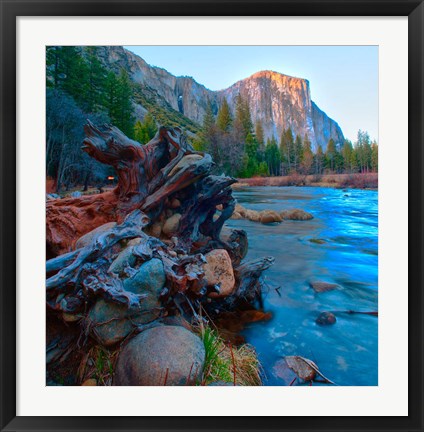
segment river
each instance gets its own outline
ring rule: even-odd
[[[341,311],[378,311],[378,191],[349,189],[345,190],[315,187],[251,187],[237,190],[234,195],[244,207],[256,210],[281,210],[299,208],[312,213],[315,218],[309,221],[285,221],[279,224],[265,225],[245,220],[231,220],[227,222],[228,227],[245,229],[248,233],[249,249],[247,259],[272,255],[276,262],[265,274],[264,309],[272,313],[272,320],[250,324],[243,332],[247,342],[254,346],[264,369],[264,385],[289,385],[277,371],[276,366],[284,356],[299,355],[314,361],[324,375],[339,385],[346,386],[365,386],[378,385],[378,318],[372,315],[348,314]],[[338,284],[340,288],[329,292],[317,293],[309,286],[309,282],[318,280]],[[316,316],[325,311],[333,311],[338,319],[334,325],[321,326],[315,323]],[[321,244],[313,243],[310,239],[319,239],[325,242]]]

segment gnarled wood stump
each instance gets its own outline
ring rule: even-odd
[[[211,174],[213,163],[210,155],[192,150],[180,129],[160,128],[156,136],[144,146],[128,138],[116,127],[106,125],[99,127],[89,123],[85,126],[86,137],[81,148],[95,159],[114,168],[118,176],[118,185],[114,190],[100,194],[75,198],[47,201],[47,250],[49,259],[46,266],[46,285],[47,307],[52,314],[75,314],[85,322],[87,314],[99,297],[136,311],[143,309],[147,294],[131,292],[125,288],[125,281],[145,263],[158,258],[162,263],[166,282],[158,299],[165,313],[180,313],[197,317],[203,306],[219,302],[224,307],[233,308],[240,298],[251,303],[261,296],[260,276],[274,261],[269,257],[246,263],[242,261],[247,252],[247,236],[243,230],[227,230],[221,237],[221,230],[234,211],[235,203],[231,187],[235,179]],[[215,249],[225,249],[235,278],[234,291],[224,300],[219,298],[220,286],[208,284],[205,275],[205,255]],[[132,264],[124,268],[125,278],[111,270],[111,264],[116,262],[123,252],[132,256]],[[116,223],[103,226],[100,230],[92,231],[109,222]]]

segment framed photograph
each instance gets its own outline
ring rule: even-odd
[[[1,233],[1,431],[42,430],[374,430],[423,431],[422,301],[423,41],[423,1],[338,1],[218,2],[26,2],[1,0]]]

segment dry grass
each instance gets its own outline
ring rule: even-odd
[[[248,179],[241,179],[237,187],[250,186],[315,186],[328,187],[347,188],[370,189],[378,189],[378,173],[356,173],[354,174],[336,174],[314,175],[306,175],[294,174],[286,176],[272,177],[255,177]]]
[[[261,376],[262,371],[260,363],[253,347],[247,344],[235,347],[231,344],[226,344],[216,331],[207,326],[201,325],[198,331],[204,343],[206,354],[206,358],[202,381],[202,385],[206,385],[218,381],[228,382],[240,386],[258,386],[262,385]]]
[[[111,386],[113,381],[114,367],[119,350],[111,351],[105,349],[97,345],[91,348],[83,358],[77,372],[78,380],[81,384],[87,380],[92,379],[96,380],[97,386]]]

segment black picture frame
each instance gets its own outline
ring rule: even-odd
[[[0,267],[1,283],[0,312],[1,326],[0,431],[73,431],[196,430],[221,431],[226,430],[345,431],[423,431],[423,294],[423,230],[423,135],[424,105],[423,80],[424,6],[422,1],[402,0],[267,0],[197,1],[115,1],[89,1],[67,0],[46,1],[30,0],[24,1],[0,0],[1,24],[1,136],[0,155],[1,209],[0,216],[1,238],[1,254]],[[408,16],[409,120],[408,126],[409,170],[409,301],[409,375],[408,379],[409,415],[404,417],[202,417],[18,417],[16,413],[16,285],[16,148],[16,17],[24,16],[164,16],[170,16],[402,16]]]

